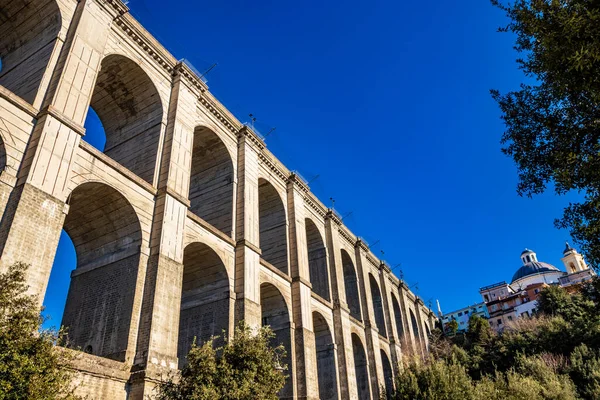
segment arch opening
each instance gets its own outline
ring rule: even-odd
[[[190,210],[195,214],[227,235],[232,237],[234,178],[234,171],[232,159],[225,145],[215,133],[206,127],[197,127],[194,132],[191,167],[189,196],[190,204]]]
[[[369,273],[369,278],[370,284],[371,294],[373,305],[375,320],[380,335],[387,337],[387,332],[385,324],[385,318],[384,313],[383,302],[379,286],[373,275]]]
[[[69,199],[69,210],[64,222],[59,249],[69,249],[69,237],[75,254],[67,256],[66,265],[60,265],[64,260],[62,255],[54,261],[52,275],[60,277],[64,281],[70,272],[71,277],[61,323],[68,331],[68,346],[86,350],[95,355],[124,362],[128,348],[141,253],[142,232],[136,211],[122,194],[110,186],[99,183],[83,183],[72,192]],[[52,304],[52,309],[58,309],[64,288],[51,278],[45,301]]]
[[[289,275],[288,266],[287,229],[287,221],[285,208],[280,196],[274,187],[267,181],[261,178],[259,181],[259,241],[263,259],[284,273]]]
[[[313,326],[315,337],[316,350],[317,370],[319,397],[322,400],[330,400],[337,399],[337,384],[335,354],[335,347],[329,326],[323,316],[316,312],[313,312]]]
[[[287,305],[283,296],[279,290],[273,285],[269,283],[263,283],[260,287],[261,321],[263,326],[269,326],[275,335],[271,342],[272,346],[277,346],[283,343],[286,353],[284,360],[280,360],[282,364],[286,364],[288,368],[286,372],[287,378],[284,386],[279,393],[279,397],[285,398],[293,396],[292,378],[291,331],[291,323]]]
[[[109,55],[102,60],[96,83],[91,100],[90,107],[100,120],[105,134],[105,143],[103,148],[97,147],[101,151],[123,166],[149,183],[153,184],[159,149],[163,115],[163,107],[158,91],[150,78],[137,63],[121,55]],[[94,148],[100,144],[102,139],[96,139],[89,142]]]
[[[358,280],[355,267],[348,253],[342,249],[341,252],[342,256],[342,260],[346,301],[350,310],[350,315],[361,322],[362,320],[360,303],[358,285]]]
[[[366,354],[360,338],[354,333],[352,333],[352,345],[354,362],[356,383],[358,398],[360,400],[370,400],[368,367]]]
[[[1,61],[0,76],[0,84],[30,104],[34,103],[56,44],[62,23],[61,13],[57,2],[53,0],[40,2],[20,0],[22,1],[4,1],[0,3],[0,57]]]
[[[402,315],[400,309],[400,307],[395,295],[392,292],[392,306],[394,314],[395,320],[397,338],[402,339],[404,335],[404,331],[402,321]]]
[[[305,223],[308,257],[309,271],[310,281],[313,287],[313,291],[321,297],[329,301],[330,299],[329,278],[326,249],[321,235],[316,225],[310,219],[306,218]]]
[[[225,266],[221,259],[213,249],[204,243],[193,243],[184,248],[182,287],[177,355],[179,359],[179,367],[182,368],[186,363],[186,357],[195,338],[198,347],[214,336],[219,336],[214,345],[222,345],[222,333],[229,334],[231,303],[228,273]]]
[[[415,337],[416,343],[420,343],[421,339],[420,338],[420,333],[417,321],[415,316],[412,310],[408,310],[410,311],[410,315],[411,323],[413,329],[413,333]]]
[[[386,398],[391,399],[394,391],[393,376],[391,364],[389,359],[386,353],[382,350],[380,350],[383,370],[384,380],[384,385],[386,393]]]

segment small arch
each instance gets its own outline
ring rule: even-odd
[[[157,89],[152,80],[138,64],[125,56],[112,54],[105,57],[102,61],[91,100],[90,107],[97,115],[103,127],[105,136],[105,147],[98,149],[149,183],[153,184],[159,149],[163,115],[163,105]],[[93,145],[101,140],[87,142]],[[84,135],[84,140],[88,140]]]
[[[282,272],[288,274],[287,223],[287,219],[284,204],[278,192],[267,180],[260,178],[259,181],[259,241],[263,259],[274,266]]]
[[[415,316],[412,310],[409,310],[410,314],[411,324],[413,329],[413,333],[416,341],[416,343],[420,343],[420,333],[417,321]]]
[[[380,334],[385,337],[387,337],[387,333],[385,323],[384,311],[382,298],[378,283],[377,282],[371,273],[369,273],[369,279],[375,319],[376,324]]]
[[[350,315],[356,319],[362,321],[361,309],[359,296],[358,283],[358,279],[355,267],[348,253],[343,248],[341,251],[344,278],[346,301],[350,309]]]
[[[308,256],[309,272],[310,280],[314,292],[323,298],[329,301],[330,299],[329,280],[329,274],[327,262],[327,255],[326,248],[319,230],[312,220],[306,217],[305,224]]]
[[[391,399],[394,391],[393,376],[391,364],[389,358],[383,349],[380,349],[382,363],[384,379],[384,385],[386,393],[386,398]]]
[[[337,399],[337,369],[335,359],[335,347],[329,326],[327,322],[323,316],[317,312],[313,312],[313,328],[315,336],[315,343],[317,366],[317,373],[319,393],[320,400],[330,400]]]
[[[570,271],[572,273],[574,273],[576,270],[575,264],[572,262],[569,263]]]
[[[232,159],[225,145],[216,133],[206,127],[197,127],[194,132],[191,166],[189,195],[190,205],[190,210],[195,214],[227,235],[232,237],[234,181],[234,169]]]
[[[429,340],[429,339],[431,335],[431,331],[427,322],[424,322],[424,324],[426,332],[426,336],[428,340]]]
[[[0,134],[0,173],[6,169],[7,165],[7,154],[5,145],[2,137]]]
[[[186,364],[186,357],[195,338],[197,344],[201,345],[214,336],[220,336],[229,334],[230,316],[230,288],[227,270],[222,260],[212,248],[204,243],[194,242],[185,247],[183,261],[183,272],[181,294],[180,319],[178,341],[178,355],[180,369]],[[221,345],[222,338],[218,338],[215,345]]]
[[[283,344],[286,351],[286,356],[282,363],[286,364],[288,368],[286,373],[288,377],[284,386],[279,392],[279,396],[283,398],[293,396],[292,378],[291,337],[291,322],[287,304],[281,292],[273,285],[269,283],[262,283],[260,287],[261,320],[263,326],[269,326],[273,331],[275,335],[271,343],[274,347]]]
[[[61,10],[55,0],[41,2],[3,1],[0,5],[0,58],[2,62],[0,70],[0,84],[30,104],[34,103],[44,77],[56,44],[62,24]]]
[[[128,348],[140,258],[140,249],[142,241],[142,230],[136,211],[125,197],[117,190],[105,184],[94,182],[88,182],[77,187],[69,196],[69,210],[64,222],[63,229],[72,241],[76,256],[76,268],[71,274],[71,281],[61,324],[68,329],[69,345],[78,348],[90,347],[95,355],[123,361]]]
[[[352,332],[352,345],[354,362],[356,383],[358,398],[360,400],[370,400],[369,381],[368,367],[366,354],[361,340],[358,335]]]
[[[404,332],[402,320],[402,315],[401,313],[399,304],[395,295],[393,293],[391,294],[392,300],[392,306],[394,314],[395,320],[397,338],[402,339],[404,335]]]

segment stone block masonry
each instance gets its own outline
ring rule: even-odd
[[[27,278],[31,293],[43,299],[62,230],[71,237],[78,260],[73,270],[62,324],[68,328],[76,385],[78,393],[92,399],[151,399],[158,380],[186,364],[185,356],[194,338],[200,342],[224,330],[230,336],[236,323],[243,319],[252,326],[270,325],[276,333],[275,343],[287,347],[288,379],[279,397],[289,399],[377,399],[381,387],[392,388],[396,365],[403,352],[425,351],[436,317],[341,220],[312,194],[309,187],[270,153],[259,136],[239,122],[215,97],[187,65],[178,61],[131,16],[126,5],[119,0],[0,0],[0,239],[0,271],[17,261],[31,264]],[[86,142],[84,123],[89,110],[96,112],[107,136],[104,149],[95,149]]]

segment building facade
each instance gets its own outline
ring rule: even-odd
[[[458,325],[457,332],[466,332],[468,328],[468,324],[469,320],[472,316],[478,316],[487,319],[489,318],[488,310],[485,302],[481,302],[470,306],[464,307],[458,310],[444,314],[443,313],[442,320],[442,324],[446,332],[447,330],[447,324],[452,321],[456,321]]]
[[[254,327],[270,325],[287,349],[288,378],[280,398],[317,399],[378,399],[380,387],[392,388],[396,362],[407,348],[418,352],[424,350],[437,318],[341,220],[312,194],[306,182],[279,162],[256,131],[238,121],[210,92],[205,83],[185,62],[179,62],[131,16],[121,0],[0,0],[0,214],[0,272],[17,261],[31,265],[26,278],[31,292],[43,301],[61,230],[71,237],[77,256],[63,318],[72,346],[82,350],[74,360],[79,394],[101,399],[141,399],[151,395],[159,379],[182,365],[194,336],[200,341],[224,330],[231,336],[235,325],[242,320]],[[86,142],[84,124],[90,108],[98,115],[106,133],[106,146],[101,152]]]
[[[566,247],[563,252],[562,260],[567,272],[562,271],[550,264],[538,261],[536,253],[526,248],[521,254],[522,266],[514,273],[510,286],[505,281],[480,288],[480,294],[488,309],[490,326],[500,332],[511,323],[522,317],[530,317],[534,315],[537,309],[537,298],[542,289],[550,285],[558,285],[571,292],[576,292],[581,284],[595,276],[595,272],[587,266],[582,256],[566,242]]]

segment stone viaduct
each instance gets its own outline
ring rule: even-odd
[[[76,249],[77,267],[73,270],[62,324],[68,327],[71,344],[80,350],[74,363],[80,393],[101,399],[141,399],[151,394],[159,377],[181,366],[194,336],[200,341],[224,330],[231,334],[237,321],[244,320],[252,326],[270,325],[287,350],[288,379],[280,397],[299,399],[376,399],[381,386],[390,388],[401,351],[426,349],[429,332],[436,316],[370,251],[367,244],[347,229],[334,211],[324,206],[310,191],[306,183],[272,156],[258,133],[238,121],[212,94],[189,65],[179,62],[134,19],[120,0],[0,0],[0,271],[19,261],[32,265],[27,274],[31,292],[43,300],[61,231],[67,232]],[[90,107],[96,112],[105,129],[106,145],[102,152],[86,143],[84,123]]]

